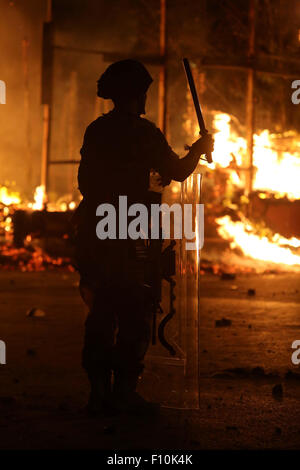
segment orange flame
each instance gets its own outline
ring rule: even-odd
[[[274,192],[280,197],[287,196],[290,200],[300,199],[300,138],[294,131],[290,131],[280,134],[272,134],[268,130],[264,130],[254,136],[253,160],[254,172],[253,189]],[[213,124],[214,130],[215,149],[212,156],[214,163],[210,167],[215,169],[217,165],[226,168],[234,162],[239,168],[246,161],[247,149],[246,139],[238,135],[232,128],[233,119],[229,114],[218,112],[214,116]],[[243,184],[236,170],[232,168],[230,178],[233,183],[239,186]],[[195,136],[199,136],[199,128],[195,128]]]
[[[34,195],[34,202],[32,206],[33,209],[36,210],[42,210],[44,206],[46,194],[45,196],[45,186],[43,185],[36,187]]]
[[[21,200],[19,193],[15,191],[10,191],[6,186],[2,186],[1,188],[0,186],[0,202],[3,204],[7,206],[14,204],[18,204],[22,201]]]
[[[219,226],[217,230],[221,237],[230,242],[230,247],[233,249],[239,247],[245,255],[253,259],[258,259],[267,262],[300,268],[300,256],[292,251],[289,247],[296,248],[300,247],[300,241],[295,238],[287,239],[277,234],[274,235],[270,241],[265,235],[261,237],[257,234],[251,222],[246,219],[242,221],[233,222],[228,215],[217,219],[215,220]]]

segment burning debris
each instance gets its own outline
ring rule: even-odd
[[[213,117],[215,148],[213,155],[213,173],[208,173],[208,178],[213,181],[205,190],[211,192],[210,199],[206,197],[208,203],[206,207],[210,214],[205,223],[214,225],[216,235],[229,243],[229,249],[212,256],[206,253],[201,266],[202,271],[207,271],[208,266],[213,264],[213,273],[218,274],[230,274],[233,270],[248,271],[300,271],[300,232],[297,215],[299,208],[300,191],[298,182],[300,175],[300,140],[296,132],[290,131],[280,134],[273,134],[265,129],[254,136],[252,194],[245,194],[247,169],[247,141],[242,137],[243,131],[237,119],[225,113],[214,112]],[[194,135],[198,134],[197,128]]]
[[[33,317],[40,318],[45,317],[46,314],[45,313],[43,310],[35,307],[33,307],[26,312],[26,316],[29,317]]]
[[[273,193],[277,199],[286,196],[291,200],[300,199],[300,190],[299,186],[300,172],[300,137],[296,132],[290,131],[280,134],[274,134],[265,129],[259,133],[254,135],[254,140],[253,159],[254,171],[253,190],[263,191],[269,193]],[[216,168],[220,167],[228,171],[231,183],[237,187],[244,187],[244,174],[246,169],[242,166],[246,159],[247,146],[246,139],[241,136],[242,132],[242,128],[236,118],[226,113],[213,112],[213,120],[215,147],[213,154],[213,163],[211,168]],[[195,128],[195,136],[199,134],[199,129]]]
[[[10,270],[19,269],[22,271],[42,271],[48,269],[63,268],[73,272],[74,270],[70,256],[66,256],[67,250],[61,249],[62,253],[58,256],[53,249],[48,249],[53,242],[53,237],[58,236],[64,241],[69,238],[68,231],[68,220],[71,212],[76,206],[76,202],[67,203],[62,201],[58,204],[52,204],[45,210],[46,197],[44,189],[42,186],[37,187],[34,194],[34,202],[28,202],[22,201],[20,194],[4,186],[0,187],[0,265],[2,270]]]
[[[26,271],[30,272],[35,271],[43,271],[47,269],[52,269],[61,268],[73,272],[75,271],[70,258],[49,256],[45,251],[37,247],[27,246],[23,248],[16,248],[11,244],[6,244],[1,246],[0,247],[0,269],[9,271],[18,269],[24,272]]]
[[[273,213],[279,211],[279,204],[283,205],[290,221],[294,221],[288,232],[298,235],[294,214],[299,208],[300,192],[298,183],[300,175],[300,146],[297,134],[291,131],[280,134],[272,134],[266,129],[254,136],[253,171],[253,194],[247,197],[244,193],[246,172],[244,162],[246,161],[247,147],[246,139],[241,136],[243,131],[237,119],[225,113],[213,112],[213,120],[215,147],[211,166],[214,170],[214,191],[220,191],[218,203],[224,208],[215,214],[213,204],[206,204],[206,210],[212,215],[218,236],[229,243],[231,252],[225,250],[218,258],[211,259],[206,254],[201,263],[201,272],[211,271],[215,274],[232,275],[232,271],[252,271],[285,270],[300,271],[300,238],[283,236],[287,224],[281,229],[282,216],[275,224]],[[63,197],[54,204],[47,202],[44,185],[35,188],[33,201],[24,202],[19,193],[3,185],[0,189],[0,234],[2,241],[0,249],[2,265],[6,269],[39,270],[59,266],[67,266],[71,269],[70,258],[63,256],[53,257],[53,253],[48,253],[48,249],[36,243],[38,238],[51,236],[52,226],[60,225],[60,230],[54,229],[55,235],[68,239],[67,215],[76,208],[77,204],[70,196]],[[253,209],[254,218],[245,216],[249,204]],[[269,225],[262,230],[259,223],[259,218]],[[177,193],[179,189],[175,182],[171,188]],[[198,129],[194,126],[194,134],[198,135]],[[265,211],[265,204],[270,208]]]
[[[295,252],[300,246],[300,241],[294,237],[290,239],[286,239],[278,234],[273,235],[271,239],[266,236],[260,236],[255,229],[254,225],[244,217],[243,220],[235,222],[231,220],[230,216],[225,216],[220,218],[216,219],[216,223],[219,225],[218,232],[224,240],[229,240],[231,249],[240,248],[244,255],[253,259],[267,262],[273,264],[281,264],[290,270],[300,271],[300,255]]]

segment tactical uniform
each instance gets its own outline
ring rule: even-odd
[[[83,357],[83,365],[91,378],[100,374],[110,376],[110,370],[114,369],[116,379],[120,373],[136,381],[143,368],[143,359],[149,344],[151,319],[151,294],[148,288],[144,286],[144,272],[142,263],[137,257],[135,240],[99,240],[96,235],[96,209],[99,204],[108,202],[118,207],[118,195],[126,195],[128,199],[128,206],[136,202],[147,203],[150,169],[155,169],[166,178],[171,172],[173,160],[177,159],[160,131],[150,122],[137,116],[113,111],[95,120],[87,129],[81,153],[82,157],[78,176],[79,188],[84,198],[80,209],[83,215],[78,236],[80,240],[77,257],[81,278],[81,291],[86,292],[88,287],[93,291],[94,301],[86,323],[86,330]],[[114,335],[117,324],[118,332],[116,343]]]
[[[78,176],[79,189],[83,196],[83,200],[78,210],[80,220],[77,239],[77,263],[81,278],[81,294],[91,309],[86,322],[85,339],[83,353],[83,366],[86,370],[91,381],[92,388],[90,402],[97,396],[102,396],[104,404],[110,392],[111,371],[114,370],[114,389],[116,393],[134,392],[138,377],[143,368],[143,360],[149,344],[151,317],[151,292],[145,283],[143,262],[137,256],[137,247],[140,242],[127,239],[99,240],[96,235],[96,225],[100,218],[96,216],[96,209],[98,205],[106,202],[118,207],[118,197],[126,195],[128,199],[128,206],[134,203],[147,203],[150,170],[154,169],[161,175],[164,186],[174,179],[182,181],[192,172],[198,160],[193,155],[180,160],[168,144],[163,134],[154,124],[135,113],[116,106],[114,110],[100,117],[90,124],[85,133]],[[105,98],[111,98],[115,101],[145,94],[152,80],[145,68],[137,62],[128,60],[119,62],[109,67],[98,82],[98,95]]]

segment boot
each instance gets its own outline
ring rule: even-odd
[[[112,408],[111,403],[111,371],[106,371],[99,375],[89,375],[90,387],[90,394],[87,406],[87,411],[89,415],[96,415],[109,414]]]
[[[152,415],[158,413],[160,407],[159,403],[150,402],[146,400],[140,395],[136,391],[139,376],[135,374],[133,375],[115,372],[114,380],[113,393],[113,407],[117,410],[121,412],[125,412],[140,415]]]

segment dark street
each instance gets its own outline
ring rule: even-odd
[[[291,343],[299,337],[299,293],[297,276],[289,274],[275,275],[238,275],[234,281],[221,281],[218,277],[206,275],[201,278],[201,351],[200,410],[186,410],[163,408],[160,417],[149,420],[125,416],[97,419],[87,418],[83,410],[87,397],[87,380],[80,368],[80,355],[82,343],[82,326],[85,316],[83,304],[77,292],[78,275],[58,273],[1,273],[1,290],[2,334],[9,346],[7,353],[8,366],[3,370],[0,401],[1,411],[1,448],[114,449],[154,449],[158,448],[207,449],[235,449],[252,448],[297,449],[300,444],[300,408],[299,401],[300,371],[291,362]],[[46,313],[44,317],[26,317],[26,311],[36,306]],[[150,395],[147,383],[154,376],[146,371],[139,389]],[[283,398],[274,396],[272,390],[275,384],[283,384]],[[231,327],[215,327],[215,321],[224,318],[232,321]],[[249,288],[256,289],[256,295],[249,299],[247,292]],[[161,390],[153,390],[154,396],[159,397]],[[14,295],[17,287],[19,296]]]
[[[56,459],[56,449],[75,459],[80,453],[86,468],[88,455],[97,455],[99,464],[143,469],[152,465],[169,465],[180,451],[184,466],[192,463],[183,459],[190,455],[198,465],[206,454],[225,465],[225,455],[243,467],[250,457],[265,455],[269,466],[270,451],[300,450],[300,0],[20,0],[0,0],[0,363],[0,466],[4,468],[2,456],[26,455],[43,467],[47,456]],[[152,461],[153,453],[161,452],[161,461]]]

